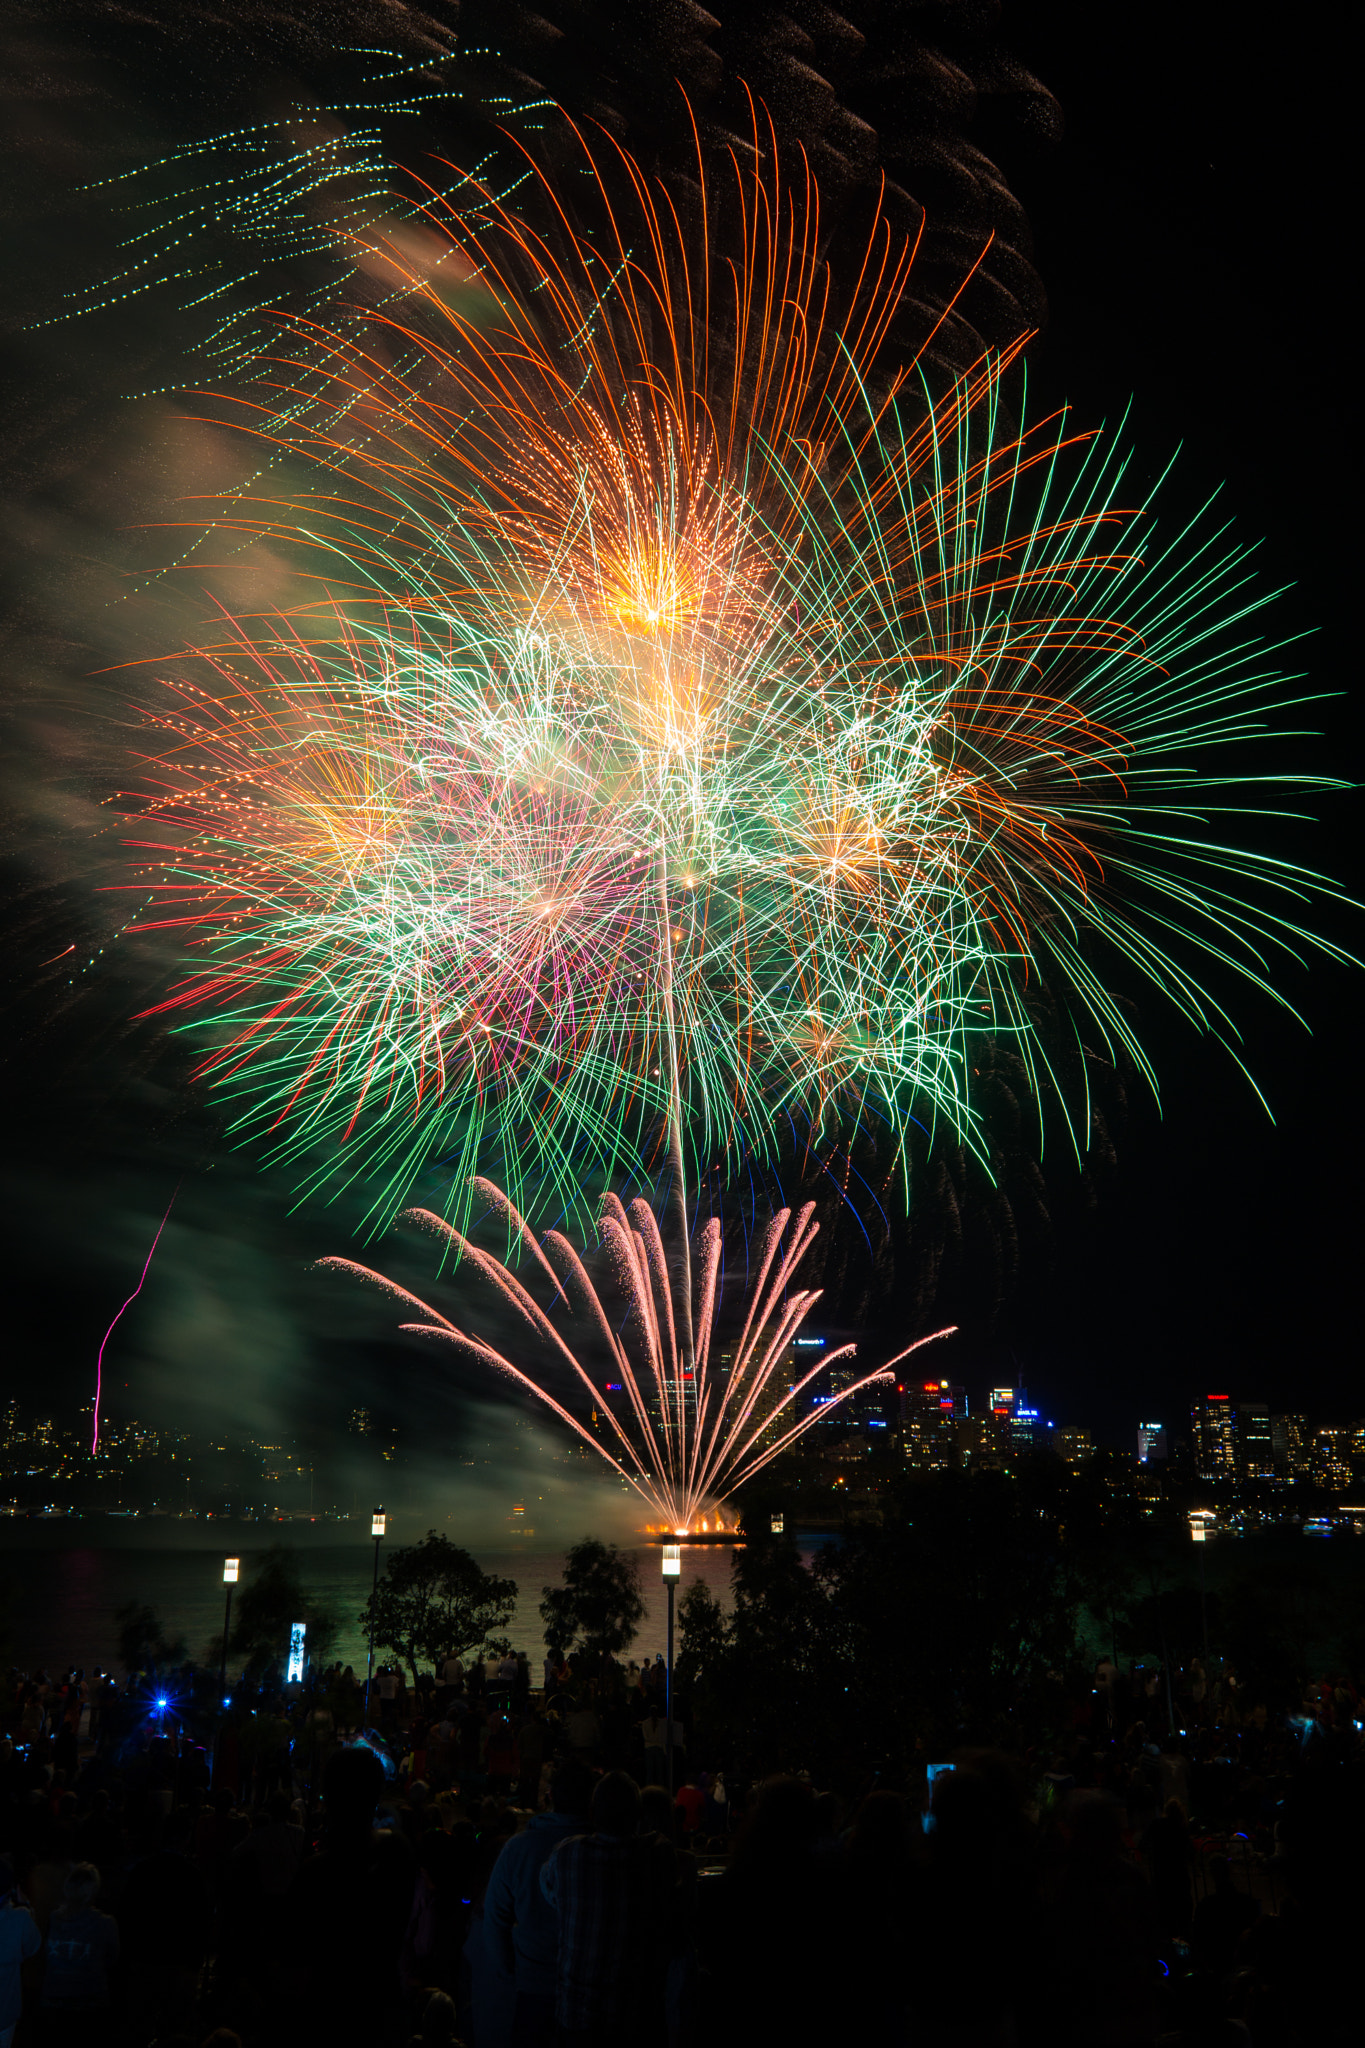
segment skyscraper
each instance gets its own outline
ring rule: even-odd
[[[1238,1401],[1235,1406],[1238,1469],[1241,1476],[1252,1479],[1271,1478],[1275,1472],[1272,1423],[1268,1404]]]
[[[1144,1465],[1165,1459],[1167,1454],[1166,1426],[1159,1422],[1140,1422],[1137,1431],[1137,1455],[1139,1464]]]
[[[1345,1491],[1352,1486],[1354,1474],[1351,1456],[1354,1432],[1347,1427],[1320,1427],[1314,1435],[1311,1452],[1311,1476],[1321,1485],[1333,1491]]]
[[[1307,1475],[1310,1467],[1310,1433],[1307,1417],[1297,1414],[1281,1414],[1271,1416],[1271,1435],[1273,1460],[1277,1471],[1291,1479]]]
[[[1230,1479],[1236,1476],[1238,1469],[1238,1452],[1234,1406],[1227,1394],[1209,1394],[1195,1401],[1191,1412],[1196,1468],[1199,1478],[1207,1480]]]
[[[954,1396],[960,1397],[963,1417],[966,1405],[961,1389],[943,1381],[910,1384],[901,1390],[902,1447],[907,1465],[911,1471],[927,1471],[943,1469],[957,1461],[957,1442],[954,1426],[958,1412]]]
[[[797,1365],[798,1354],[793,1344],[789,1344],[779,1360],[760,1400],[753,1411],[753,1419],[763,1418],[756,1441],[765,1449],[773,1447],[797,1422],[799,1417],[796,1403],[788,1399],[796,1382],[809,1367]],[[808,1358],[812,1355],[806,1351],[802,1356]]]

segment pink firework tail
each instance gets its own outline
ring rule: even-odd
[[[146,1280],[156,1250],[179,1192],[178,1184],[153,1239],[136,1286],[118,1309],[105,1332],[98,1351],[91,1451],[92,1457],[98,1452],[102,1395],[102,1370],[106,1349],[115,1328],[127,1310],[139,1296]]]
[[[657,1219],[647,1202],[604,1198],[599,1225],[601,1245],[627,1308],[623,1325],[615,1329],[583,1259],[561,1232],[552,1229],[539,1242],[504,1192],[480,1179],[476,1189],[553,1291],[553,1300],[588,1336],[627,1396],[627,1412],[617,1414],[593,1376],[572,1330],[561,1331],[516,1273],[429,1210],[408,1210],[405,1217],[435,1235],[491,1285],[532,1336],[569,1373],[602,1425],[597,1434],[527,1368],[477,1334],[463,1330],[411,1291],[348,1259],[326,1258],[321,1266],[371,1282],[423,1318],[400,1328],[450,1343],[458,1352],[504,1374],[556,1416],[672,1528],[683,1534],[802,1436],[814,1423],[869,1386],[890,1379],[893,1366],[922,1345],[953,1333],[947,1328],[925,1337],[802,1416],[796,1406],[819,1371],[856,1350],[847,1344],[790,1382],[778,1379],[795,1334],[820,1298],[820,1290],[793,1290],[792,1282],[819,1229],[812,1204],[778,1213],[766,1228],[740,1336],[728,1373],[712,1369],[714,1322],[720,1293],[721,1229],[712,1218],[695,1235],[688,1272],[674,1282]],[[690,1290],[685,1304],[675,1297],[682,1285]]]

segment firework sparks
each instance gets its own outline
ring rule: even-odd
[[[233,501],[215,523],[289,548],[305,580],[286,617],[234,623],[164,710],[142,795],[138,884],[154,901],[139,923],[184,931],[199,953],[163,1008],[208,1036],[200,1071],[238,1104],[238,1125],[319,1183],[341,1170],[369,1178],[380,1223],[434,1159],[458,1192],[495,1148],[514,1198],[537,1182],[578,1207],[585,1180],[657,1164],[662,1143],[735,1168],[793,1124],[818,1144],[876,1121],[899,1143],[916,1104],[974,1144],[973,1035],[996,1030],[1018,1040],[1042,1102],[1055,1058],[1034,1028],[1039,988],[1153,1079],[1140,1040],[1094,964],[1099,949],[1119,954],[1203,1029],[1237,1035],[1196,972],[1201,952],[1273,994],[1265,950],[1324,946],[1294,914],[1322,878],[1231,845],[1229,817],[1265,802],[1265,780],[1241,762],[1272,730],[1278,683],[1246,640],[1245,554],[1188,540],[1157,546],[1146,510],[1124,506],[1122,458],[1058,418],[1005,429],[996,404],[1001,361],[986,362],[935,406],[876,365],[915,253],[875,221],[853,300],[832,308],[813,182],[787,183],[756,109],[753,159],[734,163],[726,233],[706,191],[689,219],[613,145],[582,149],[584,224],[533,169],[520,212],[464,177],[457,206],[432,191],[426,219],[450,260],[412,263],[399,236],[381,253],[407,291],[356,334],[295,320],[268,391],[230,400],[232,416],[315,479],[308,494]]]
[[[792,1285],[819,1228],[812,1203],[774,1215],[763,1233],[743,1327],[733,1352],[722,1360],[714,1341],[722,1236],[716,1218],[704,1224],[693,1239],[690,1272],[675,1282],[658,1221],[648,1202],[607,1196],[599,1219],[600,1245],[627,1313],[619,1334],[582,1257],[563,1233],[551,1229],[539,1243],[505,1193],[482,1178],[474,1190],[507,1225],[570,1326],[566,1335],[514,1271],[429,1210],[411,1209],[405,1217],[432,1233],[488,1282],[568,1385],[564,1401],[538,1375],[385,1276],[348,1258],[324,1258],[321,1267],[375,1284],[421,1317],[399,1327],[432,1339],[509,1377],[566,1425],[679,1536],[699,1527],[746,1483],[836,1407],[874,1384],[891,1381],[893,1367],[926,1344],[953,1334],[954,1325],[927,1335],[875,1370],[856,1377],[817,1408],[810,1405],[810,1383],[833,1362],[855,1355],[853,1343],[834,1351],[799,1377],[791,1364],[793,1339],[821,1295]],[[625,1397],[617,1410],[608,1397],[608,1383]],[[601,1430],[581,1419],[585,1405]]]
[[[102,1369],[106,1349],[115,1328],[127,1310],[139,1296],[146,1281],[153,1259],[179,1191],[178,1186],[157,1229],[136,1285],[114,1315],[101,1341],[97,1357],[91,1451],[92,1456],[98,1452],[102,1395]]]

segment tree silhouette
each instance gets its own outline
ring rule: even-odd
[[[323,1662],[338,1632],[334,1615],[300,1581],[296,1556],[287,1546],[275,1544],[255,1561],[236,1599],[228,1648],[233,1655],[243,1657],[248,1676],[258,1680],[274,1665],[282,1665],[287,1654],[292,1624],[301,1621],[306,1625],[308,1654],[314,1665]]]
[[[415,1685],[419,1662],[438,1668],[447,1657],[479,1648],[511,1619],[519,1591],[515,1581],[483,1572],[471,1554],[432,1530],[420,1543],[393,1549],[376,1592],[359,1618],[368,1630],[373,1610],[376,1641],[399,1657],[410,1669]]]
[[[545,1627],[545,1642],[552,1648],[567,1650],[579,1664],[595,1665],[627,1648],[636,1636],[644,1611],[638,1566],[630,1555],[590,1537],[571,1547],[565,1562],[562,1587],[544,1587],[540,1611]]]

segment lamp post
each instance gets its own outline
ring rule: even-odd
[[[1201,1614],[1205,1679],[1207,1684],[1209,1656],[1204,1549],[1208,1536],[1208,1516],[1206,1511],[1193,1511],[1190,1517],[1191,1539],[1198,1547],[1201,1600]]]
[[[681,1543],[662,1546],[662,1573],[667,1593],[667,1646],[665,1707],[666,1733],[665,1741],[667,1782],[670,1799],[674,1796],[673,1682],[674,1644],[674,1613],[676,1585],[681,1573]]]
[[[223,1581],[225,1589],[225,1615],[220,1664],[220,1701],[226,1696],[226,1665],[233,1589],[238,1582],[240,1573],[240,1557],[230,1556],[224,1558],[223,1571]]]
[[[229,1704],[226,1692],[226,1668],[233,1590],[240,1578],[240,1557],[230,1555],[223,1560],[223,1582],[225,1589],[225,1611],[220,1662],[220,1710]],[[220,1723],[214,1738],[211,1766],[211,1781],[217,1789],[217,1769],[222,1740],[223,1730]]]
[[[364,1713],[364,1726],[369,1727],[372,1677],[373,1672],[375,1619],[380,1546],[385,1534],[386,1516],[381,1507],[373,1512],[371,1533],[374,1545],[374,1556],[367,1673]]]

